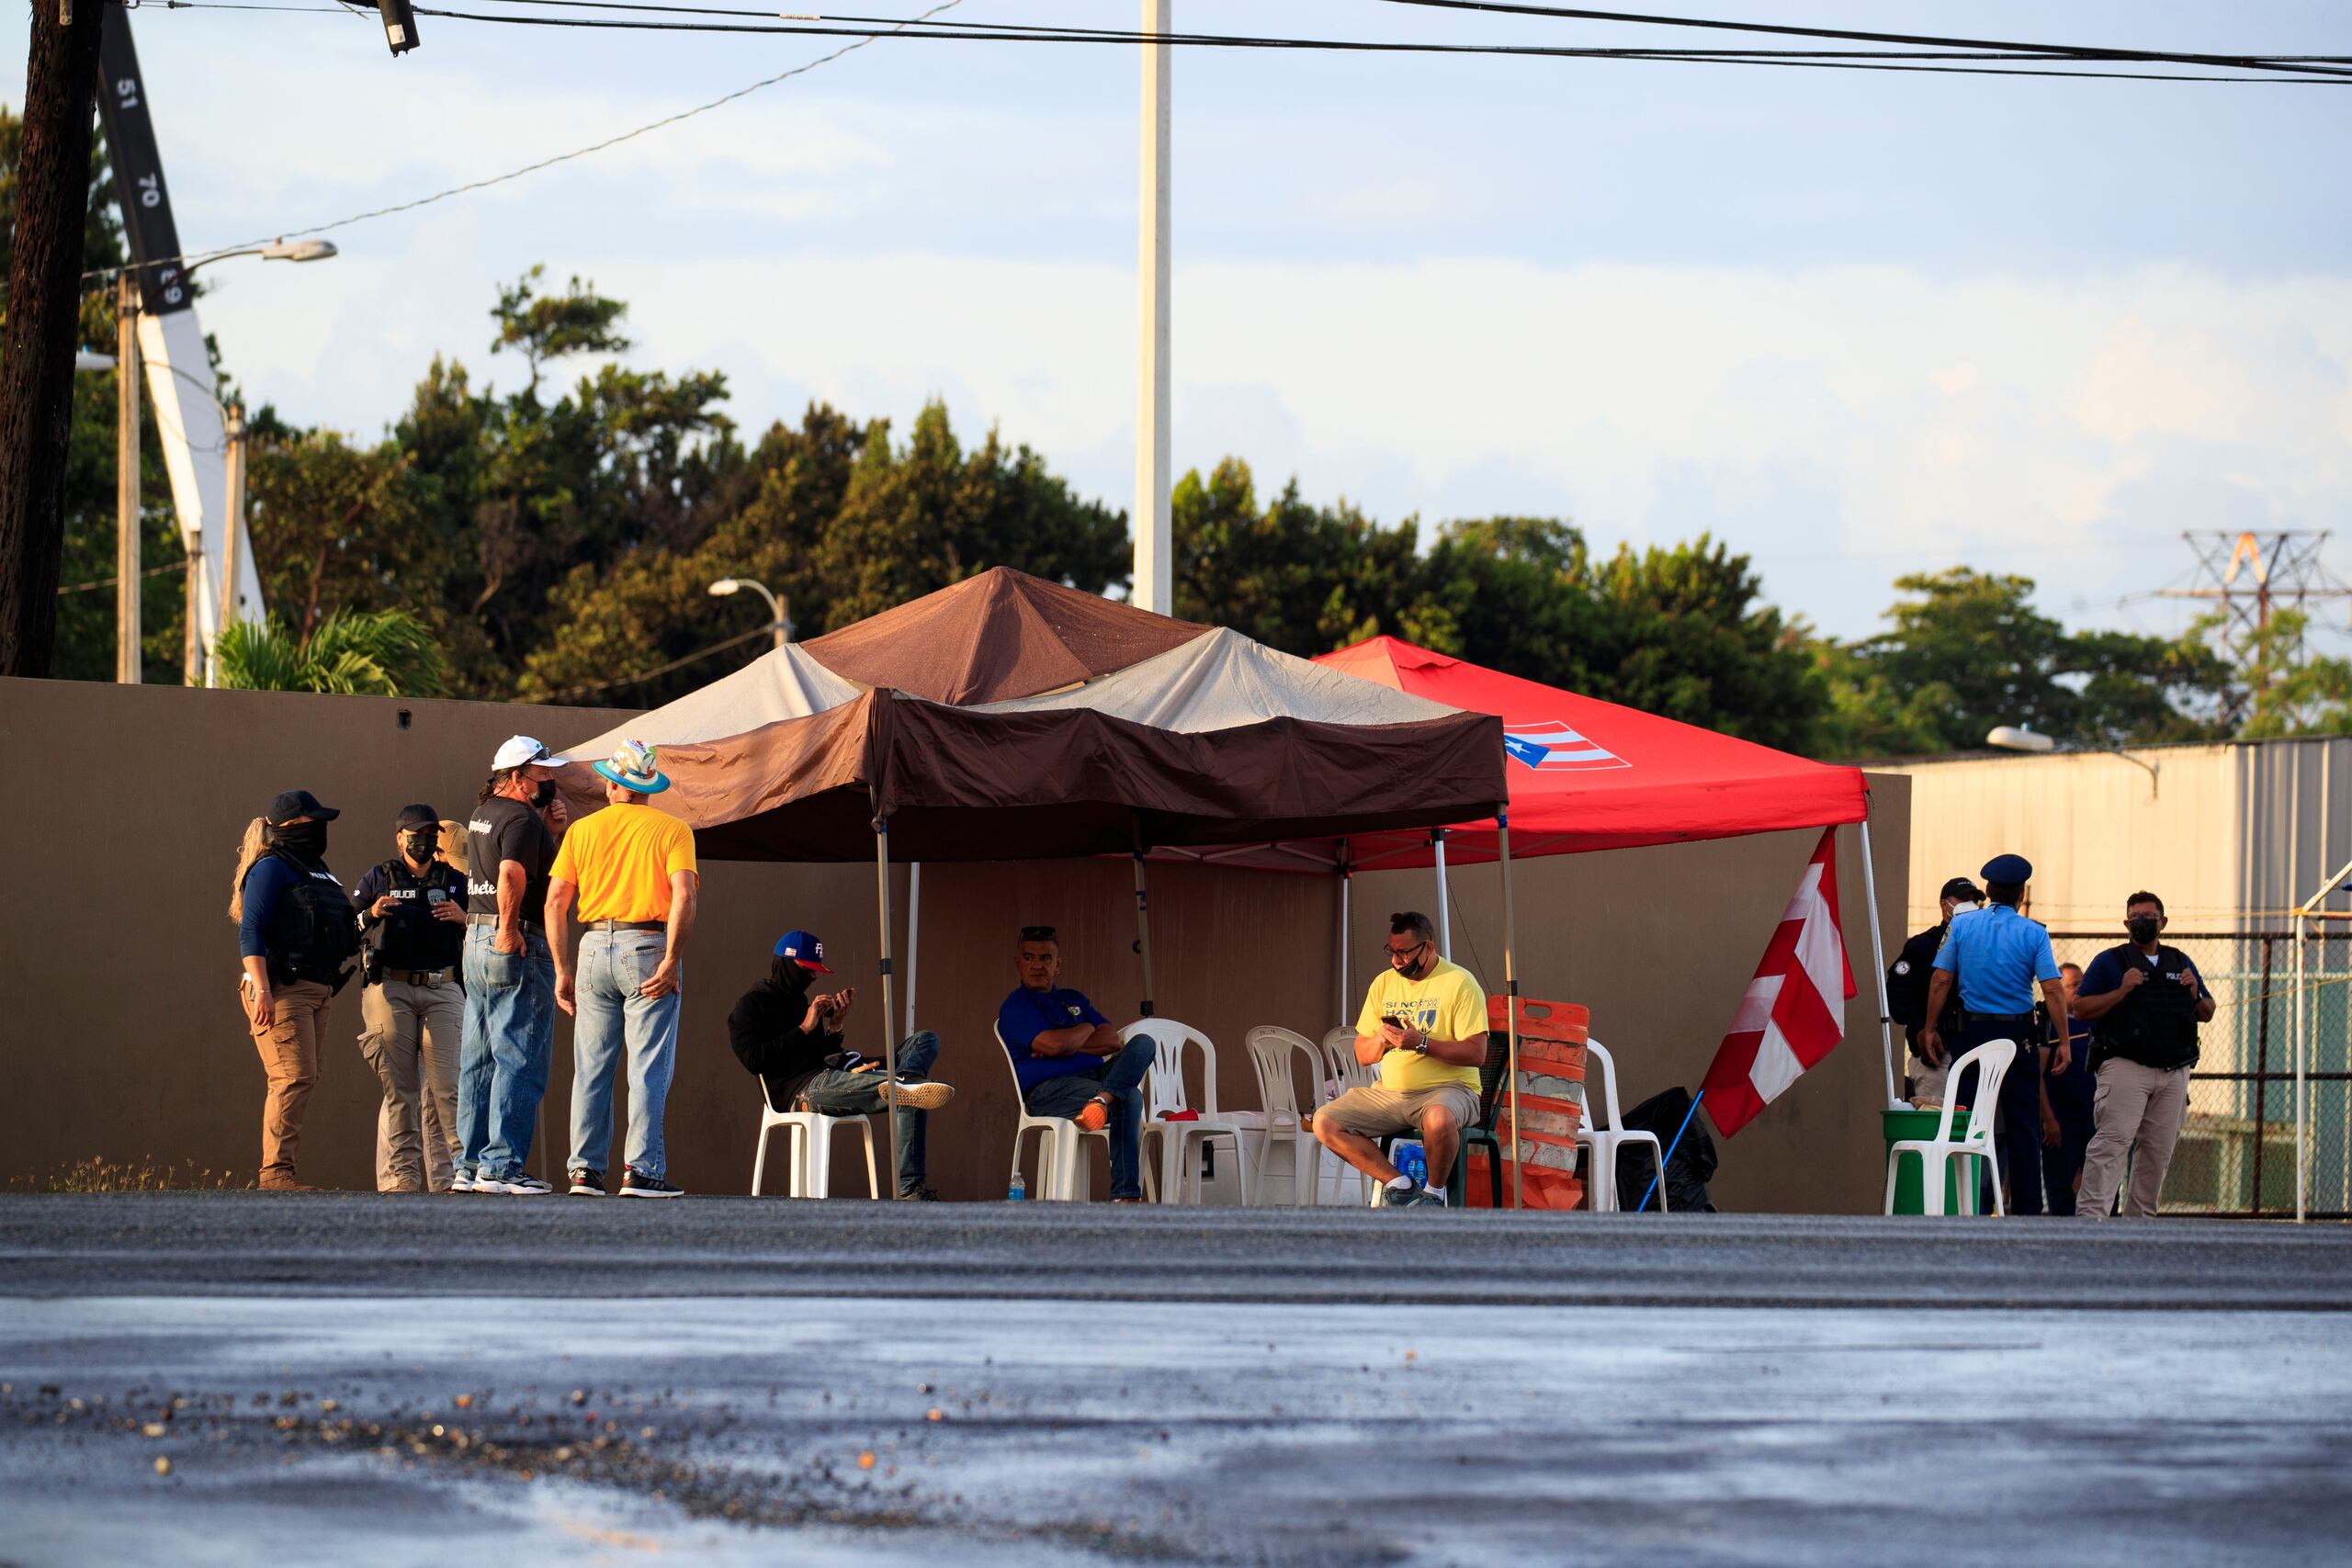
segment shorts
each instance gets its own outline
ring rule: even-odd
[[[1362,1135],[1375,1138],[1390,1135],[1420,1136],[1422,1114],[1434,1104],[1452,1110],[1460,1129],[1476,1126],[1479,1115],[1479,1095],[1463,1084],[1450,1083],[1413,1091],[1396,1091],[1376,1085],[1351,1087],[1314,1112],[1316,1119]]]

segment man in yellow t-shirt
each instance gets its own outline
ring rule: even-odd
[[[1380,1066],[1380,1083],[1348,1089],[1314,1113],[1313,1129],[1322,1145],[1380,1184],[1375,1202],[1384,1207],[1443,1206],[1445,1185],[1458,1152],[1462,1128],[1475,1124],[1479,1113],[1480,1069],[1487,1056],[1487,999],[1474,977],[1438,953],[1431,920],[1415,910],[1392,914],[1386,946],[1389,967],[1372,983],[1356,1027],[1355,1051],[1360,1064]],[[1377,1140],[1387,1135],[1419,1136],[1427,1156],[1429,1182],[1419,1189],[1382,1155]]]
[[[698,908],[698,879],[692,830],[684,822],[647,804],[671,783],[656,767],[653,748],[630,740],[593,767],[605,783],[607,806],[571,825],[549,872],[545,926],[556,966],[556,1003],[577,1018],[569,1168],[572,1195],[605,1197],[605,1167],[613,1139],[612,1085],[625,1047],[630,1094],[624,1197],[665,1198],[684,1195],[664,1179],[663,1111],[673,1068],[682,999],[681,956]],[[576,969],[569,960],[568,919],[575,896],[584,925]]]

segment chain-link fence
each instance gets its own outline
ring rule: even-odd
[[[2299,1029],[2306,1043],[2308,1212],[2312,1218],[2352,1219],[2352,933],[2314,931],[2304,939],[2301,986],[2298,988],[2295,937],[2288,931],[2212,934],[2166,931],[2161,940],[2188,954],[2218,1005],[2214,1019],[2199,1030],[2200,1060],[2192,1073],[2188,1117],[2159,1201],[2165,1213],[2290,1218],[2296,1213],[2295,1043]],[[2120,933],[2052,932],[2058,961],[2086,965],[2098,953],[2124,942]]]

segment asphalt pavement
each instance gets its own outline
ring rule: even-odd
[[[682,1202],[222,1194],[0,1198],[0,1563],[407,1563],[443,1553],[502,1561],[910,1563],[1057,1562],[1839,1563],[2341,1562],[2352,1519],[2352,1229],[2219,1224],[1539,1215],[693,1200]]]

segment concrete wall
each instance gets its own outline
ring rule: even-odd
[[[224,914],[237,835],[276,791],[299,785],[340,807],[329,863],[348,881],[391,851],[394,811],[420,798],[456,817],[474,800],[497,742],[519,729],[560,746],[614,723],[605,710],[0,681],[0,803],[17,831],[18,895],[0,913],[0,980],[10,1000],[0,1052],[0,1180],[51,1172],[85,1156],[253,1172],[263,1075],[237,1012],[233,933]],[[1529,863],[1517,878],[1523,992],[1590,1005],[1598,1035],[1617,1050],[1627,1104],[1675,1081],[1696,1085],[1816,836],[1798,834]],[[1003,1191],[1012,1092],[988,1026],[1009,987],[1012,931],[1035,920],[1062,929],[1068,975],[1115,1017],[1131,1016],[1140,989],[1129,865],[1113,862],[931,865],[922,873],[918,1021],[946,1039],[940,1074],[959,1087],[957,1102],[933,1121],[932,1177],[948,1197],[996,1197]],[[667,1119],[673,1178],[695,1192],[746,1190],[759,1096],[727,1048],[723,1019],[735,996],[764,973],[775,934],[793,924],[817,930],[858,998],[852,1043],[879,1049],[878,933],[873,866],[717,863],[707,865],[703,919],[689,953],[684,1041]],[[1323,877],[1166,865],[1150,874],[1159,1010],[1201,1027],[1223,1046],[1219,1091],[1228,1105],[1256,1102],[1242,1035],[1260,1021],[1320,1033],[1338,1015],[1336,888]],[[1866,997],[1849,1012],[1849,1043],[1727,1149],[1717,1200],[1726,1208],[1815,1213],[1873,1210],[1879,1190],[1877,1046]],[[303,1147],[302,1175],[328,1186],[370,1186],[377,1083],[357,1052],[357,986],[337,998]],[[1431,902],[1426,873],[1359,877],[1351,946],[1358,996],[1387,908]],[[1457,953],[1499,977],[1500,940],[1491,867],[1458,872]],[[1888,939],[1899,925],[1908,818],[1905,783],[1877,782],[1877,849]],[[561,1168],[570,1084],[569,1025],[561,1023],[536,1168]],[[1869,965],[1850,831],[1843,896],[1865,990]],[[903,945],[909,886],[902,870],[892,893]]]

